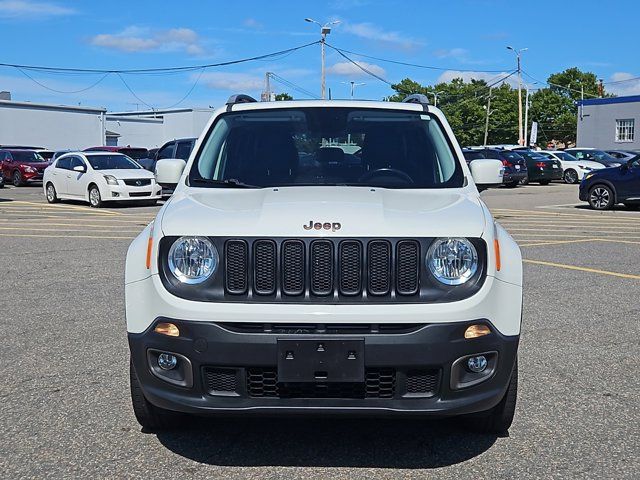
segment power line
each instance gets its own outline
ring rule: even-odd
[[[623,83],[633,81],[640,81],[640,77],[634,77],[630,78],[621,80],[607,82],[603,82],[603,85],[610,85]]]
[[[131,74],[154,73],[165,73],[191,71],[216,67],[232,65],[270,58],[296,51],[320,43],[320,39],[312,42],[283,50],[266,54],[223,62],[198,65],[177,67],[168,67],[141,69],[116,69],[112,70],[100,69],[90,69],[40,66],[4,63],[0,63],[0,67],[9,67],[35,71],[49,72],[90,73],[96,73]]]
[[[311,92],[278,75],[274,73],[270,72],[270,77],[282,84],[304,95],[314,99],[318,99],[319,97]]]
[[[87,87],[78,90],[70,91],[64,91],[55,89],[47,86],[36,79],[20,68],[16,67],[16,69],[22,73],[25,76],[41,87],[53,92],[61,94],[74,94],[84,92],[89,90],[95,87],[103,81],[111,73],[106,73],[95,82]]]
[[[538,79],[537,79],[529,74],[527,72],[523,71],[524,74],[531,79],[538,83],[556,87],[561,88],[565,90],[570,91],[577,93],[583,94],[585,96],[589,96],[595,98],[599,98],[599,96],[594,94],[589,94],[584,92],[580,90],[570,88],[563,85],[555,84],[556,83],[545,82]]]
[[[339,52],[347,53],[361,57],[394,64],[418,68],[442,71],[454,70],[461,72],[471,72],[494,73],[500,73],[504,71],[504,69],[500,70],[487,70],[467,69],[449,68],[418,64],[382,58],[373,56],[335,47],[327,43],[326,45]]]

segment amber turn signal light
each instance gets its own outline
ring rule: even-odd
[[[166,323],[162,322],[157,324],[154,330],[155,332],[160,334],[169,336],[178,337],[180,334],[178,327],[172,323]]]
[[[464,337],[465,339],[469,339],[476,338],[487,335],[491,333],[491,331],[488,326],[481,324],[475,324],[470,326],[465,330]]]

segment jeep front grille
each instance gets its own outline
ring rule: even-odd
[[[341,296],[360,299],[418,295],[420,282],[420,243],[414,240],[400,240],[393,244],[387,240],[333,239],[288,239],[278,242],[262,239],[250,241],[243,239],[230,239],[225,242],[224,275],[225,290],[228,295],[237,296],[250,295],[257,299],[276,296],[289,299],[299,298],[331,298]]]

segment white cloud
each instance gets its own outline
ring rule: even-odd
[[[356,77],[363,77],[369,75],[357,66],[350,62],[339,62],[327,68],[327,73],[341,76]],[[384,77],[386,73],[384,69],[378,65],[359,61],[357,64],[375,74],[376,75]]]
[[[187,28],[176,28],[153,33],[150,29],[132,26],[126,28],[121,32],[114,34],[98,34],[91,38],[90,43],[97,46],[127,52],[160,51],[183,51],[189,55],[194,56],[202,56],[205,52],[202,40],[196,32]]]
[[[386,31],[380,27],[371,23],[350,23],[345,21],[340,27],[342,30],[355,36],[405,50],[411,50],[423,44],[421,42],[398,32],[390,31]]]
[[[509,72],[493,73],[481,72],[465,71],[447,70],[440,75],[436,81],[436,83],[447,83],[456,78],[461,78],[464,82],[468,83],[472,80],[484,80],[488,83],[493,83],[509,75]],[[507,83],[513,87],[517,86],[517,78],[514,74],[505,79],[504,82],[500,82],[495,86],[497,86],[503,83]]]
[[[619,96],[636,95],[640,95],[640,75],[628,73],[629,72],[616,72],[611,77],[610,82],[622,82],[609,85],[605,83],[605,91],[608,93],[613,93]]]
[[[27,17],[30,19],[37,18],[61,16],[72,15],[76,13],[74,9],[58,5],[58,4],[47,2],[35,2],[27,0],[0,0],[0,17],[7,18],[16,18]]]
[[[208,73],[204,73],[201,78],[201,83],[210,88],[238,92],[244,92],[249,91],[262,90],[264,85],[264,81],[263,77],[242,73],[216,72],[212,72]]]
[[[254,18],[247,18],[243,21],[243,25],[246,27],[254,29],[259,29],[263,28],[263,24]]]
[[[433,52],[434,55],[438,58],[453,58],[462,60],[466,59],[468,54],[468,50],[461,48],[452,48],[450,49],[440,49]]]

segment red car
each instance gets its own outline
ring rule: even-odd
[[[31,182],[42,182],[44,170],[51,164],[40,155],[36,150],[0,149],[0,168],[4,175],[5,181],[11,181],[15,187],[24,185]]]
[[[98,147],[91,147],[84,150],[85,152],[94,151],[104,151],[115,152],[120,153],[129,157],[136,161],[142,159],[148,158],[149,154],[148,149],[140,147],[120,146],[100,146]]]

